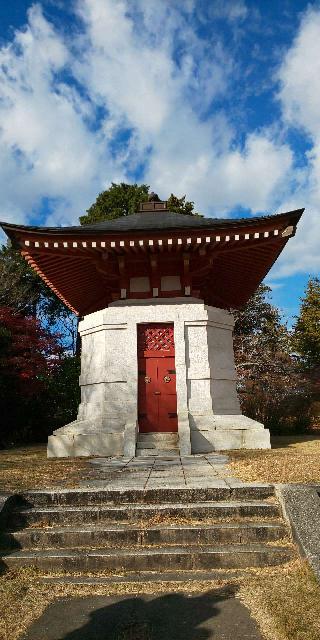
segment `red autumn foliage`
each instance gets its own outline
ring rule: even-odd
[[[46,331],[34,317],[26,317],[10,307],[0,307],[0,383],[6,381],[7,386],[9,379],[22,395],[33,395],[43,386],[47,378],[59,363],[62,353],[62,349],[58,342],[57,337]]]

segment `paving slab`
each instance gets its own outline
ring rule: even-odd
[[[216,453],[208,455],[181,456],[149,456],[145,458],[103,458],[99,459],[95,458],[89,461],[90,470],[80,483],[80,487],[94,487],[116,489],[132,488],[133,486],[145,489],[160,487],[174,488],[189,487],[202,488],[225,487],[230,488],[243,485],[240,481],[228,474],[228,455]]]
[[[177,593],[165,593],[154,595],[137,594],[122,596],[95,596],[82,598],[62,599],[48,606],[41,618],[32,624],[24,640],[172,640],[263,640],[261,633],[244,604],[234,596],[234,590],[230,587],[199,594]]]

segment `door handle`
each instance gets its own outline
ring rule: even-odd
[[[154,395],[161,395],[161,392],[160,391],[156,391],[155,390]]]

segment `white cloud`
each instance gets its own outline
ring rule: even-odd
[[[282,105],[284,117],[287,123],[302,128],[314,138],[319,139],[320,133],[320,93],[319,89],[320,77],[320,10],[310,9],[303,18],[297,35],[292,46],[287,53],[280,70],[279,77],[281,85],[279,95]]]
[[[210,16],[215,18],[226,19],[231,22],[241,21],[245,19],[248,14],[248,10],[246,5],[243,0],[232,0],[227,2],[224,0],[215,0],[214,2],[209,4],[208,11]]]
[[[91,134],[84,120],[84,105],[82,100],[64,84],[60,81],[58,76],[70,62],[70,53],[52,27],[44,18],[39,5],[34,5],[29,12],[27,29],[16,33],[13,43],[0,50],[0,123],[1,159],[0,186],[2,195],[1,218],[11,218],[17,213],[18,221],[24,218],[38,207],[42,198],[53,198],[59,203],[54,221],[76,220],[80,209],[93,198],[108,168],[109,160],[98,137]],[[98,171],[99,163],[105,168]]]
[[[218,30],[206,40],[197,35],[193,21],[197,3],[148,0],[103,0],[79,0],[75,7],[79,28],[66,39],[44,18],[40,5],[36,4],[29,10],[27,27],[16,32],[12,43],[0,50],[0,183],[1,193],[0,218],[18,221],[34,219],[44,197],[55,203],[47,222],[53,224],[74,223],[101,190],[107,187],[112,180],[128,180],[128,173],[145,164],[143,179],[165,199],[171,191],[194,200],[198,209],[210,215],[225,216],[239,205],[255,211],[272,211],[282,205],[294,208],[303,204],[307,186],[312,185],[313,211],[316,211],[320,189],[317,177],[320,156],[315,143],[307,172],[292,173],[293,155],[289,146],[275,129],[261,129],[248,133],[242,144],[237,143],[237,132],[220,105],[220,99],[233,87],[236,62],[223,45]],[[294,85],[301,58],[308,44],[303,38],[304,30],[310,28],[307,17],[280,71],[283,112],[287,123],[303,126],[315,140],[318,112],[308,93],[309,109],[304,121],[302,99],[307,87]],[[244,22],[249,11],[243,1],[228,4],[227,15],[223,3],[215,3],[215,19]],[[280,268],[287,273],[306,267],[306,258],[293,251],[290,244]],[[304,226],[294,242],[305,242],[309,261],[314,240],[314,227]],[[130,130],[129,142],[121,144],[123,129]],[[292,182],[299,183],[299,191],[292,195]],[[309,47],[318,47],[315,35]],[[318,80],[310,77],[314,86]]]
[[[302,178],[296,184],[291,197],[286,199],[283,203],[284,210],[304,206],[306,210],[298,227],[296,237],[290,241],[273,271],[274,275],[280,277],[292,274],[299,271],[314,273],[320,273],[320,254],[319,250],[320,242],[320,11],[316,9],[308,9],[301,22],[299,30],[293,43],[286,55],[279,70],[280,89],[279,93],[284,121],[287,126],[294,126],[302,132],[308,134],[312,147],[306,156],[307,163],[304,169],[293,176]]]
[[[145,176],[146,181],[164,197],[172,191],[181,194],[187,193],[202,210],[220,215],[236,205],[262,209],[277,205],[276,186],[280,189],[291,163],[291,153],[287,145],[274,143],[268,133],[263,131],[248,137],[244,149],[233,148],[234,132],[223,114],[218,113],[207,120],[201,117],[202,110],[228,89],[234,62],[218,41],[210,50],[192,31],[185,17],[164,1],[156,22],[157,26],[156,47],[153,40],[154,21],[150,22],[151,6],[144,2],[138,3],[144,19],[139,31],[127,13],[128,3],[122,2],[117,4],[106,2],[102,5],[98,0],[86,0],[78,5],[81,16],[86,26],[87,44],[85,60],[80,58],[76,68],[77,76],[89,89],[95,100],[104,103],[115,124],[125,122],[135,130],[135,149],[139,151],[142,161],[147,144],[153,146]],[[174,62],[173,47],[178,38],[182,53],[179,63]]]

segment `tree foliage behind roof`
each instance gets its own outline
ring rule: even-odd
[[[314,367],[320,367],[320,279],[316,277],[309,279],[305,293],[301,300],[300,312],[294,327],[294,346],[301,357],[307,369],[311,369]]]
[[[88,209],[86,215],[80,216],[79,220],[81,225],[92,224],[134,214],[138,212],[140,203],[147,201],[150,187],[144,183],[143,185],[120,183],[121,184],[112,183],[110,188],[100,193],[95,201]],[[179,198],[172,193],[167,201],[169,210],[175,213],[180,213],[186,215],[199,215],[194,212],[194,203],[191,201],[186,201],[186,195]]]
[[[26,317],[31,316],[38,319],[42,325],[60,333],[65,348],[75,350],[76,342],[76,321],[74,316],[70,311],[27,263],[18,250],[9,245],[0,247],[0,307],[9,307]]]

